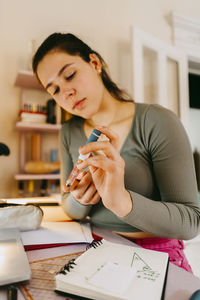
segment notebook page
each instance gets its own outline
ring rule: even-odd
[[[113,293],[120,293],[124,294],[127,290],[133,279],[136,275],[135,271],[130,267],[126,267],[110,262],[109,262],[104,265],[103,265],[99,268],[97,270],[92,276],[88,278],[88,283],[99,288],[109,291]]]
[[[91,248],[88,250],[77,259],[74,269],[70,270],[68,276],[60,274],[55,277],[62,282],[59,288],[70,290],[72,294],[75,290],[81,292],[81,295],[87,296],[96,291],[97,295],[103,293],[114,296],[114,299],[132,299],[133,295],[135,295],[135,299],[144,299],[148,297],[149,300],[160,300],[161,298],[166,269],[168,262],[168,254],[136,247],[127,246],[113,243],[103,240],[103,244],[95,248]],[[130,268],[131,268],[136,275],[132,277],[132,281],[126,287],[124,283],[124,289],[119,289],[117,294],[112,288],[108,289],[105,276],[105,281],[102,281],[104,276],[100,276],[101,282],[97,285],[97,278],[93,277],[101,267],[107,265],[108,263],[112,265],[116,264],[124,270]],[[127,270],[126,278],[130,275]],[[109,271],[113,273],[113,269]],[[98,300],[102,298],[94,298]]]

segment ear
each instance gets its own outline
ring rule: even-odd
[[[90,59],[90,63],[91,65],[97,72],[98,73],[100,74],[101,73],[102,65],[99,59],[96,54],[92,53],[90,54],[89,55]]]

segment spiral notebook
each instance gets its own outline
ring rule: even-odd
[[[56,281],[56,291],[69,295],[74,299],[92,299],[101,300],[118,299],[122,300],[129,299],[140,299],[159,300],[163,299],[169,258],[167,253],[144,249],[139,247],[123,245],[110,242],[106,240],[94,242],[90,245],[89,249],[76,259],[71,261],[63,267],[55,277]]]

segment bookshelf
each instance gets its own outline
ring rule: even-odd
[[[26,134],[31,134],[35,133],[44,134],[58,134],[61,127],[61,124],[37,123],[17,121],[15,125],[15,130],[19,132],[19,173],[14,176],[16,180],[44,180],[42,179],[51,180],[60,180],[60,174],[55,173],[47,174],[29,174],[25,173],[26,153]],[[25,93],[27,89],[31,90],[38,90],[42,92],[46,92],[45,91],[32,71],[22,70],[18,72],[15,82],[15,86],[20,87],[21,89],[20,105],[20,109],[23,109],[25,102],[26,104],[27,98],[26,93]],[[61,110],[60,113],[61,115]]]

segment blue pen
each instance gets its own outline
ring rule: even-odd
[[[72,170],[66,182],[66,186],[69,188],[74,182],[78,175],[80,174],[81,170],[78,169],[76,165],[75,166]],[[91,142],[93,142],[97,141],[101,134],[101,132],[99,130],[95,129],[94,128],[86,143],[87,144]],[[84,160],[88,158],[89,157],[91,153],[89,153],[84,155],[82,154],[79,155],[78,160],[79,162]]]

